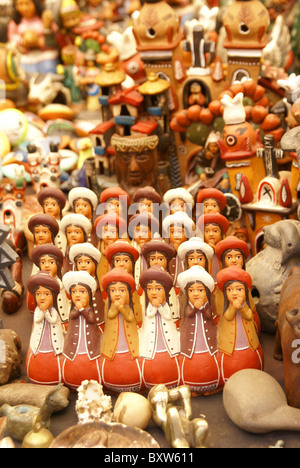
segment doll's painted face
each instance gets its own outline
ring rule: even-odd
[[[113,264],[115,268],[118,267],[123,269],[129,273],[130,274],[134,273],[133,272],[133,266],[131,258],[127,254],[123,253],[121,253],[116,255],[115,255],[113,260]]]
[[[61,211],[60,206],[56,199],[54,198],[48,197],[50,198],[46,198],[43,204],[43,209],[45,214],[50,215],[57,219],[60,219],[61,215]]]
[[[71,299],[77,309],[79,309],[86,308],[90,306],[90,300],[89,293],[88,289],[84,286],[81,285],[77,285],[71,288]]]
[[[84,243],[85,239],[84,237],[84,233],[81,227],[73,225],[71,225],[66,228],[66,232],[67,242],[69,246],[71,246],[80,243]]]
[[[120,215],[122,210],[121,209],[121,205],[119,199],[120,198],[109,198],[105,203],[105,213],[114,213],[118,215]]]
[[[206,199],[203,201],[204,213],[204,214],[213,213],[219,213],[221,212],[219,204],[215,199],[213,199],[209,198],[211,199]]]
[[[125,284],[121,282],[116,282],[116,283],[109,285],[109,291],[110,297],[112,304],[116,306],[117,307],[129,305],[130,298],[128,289],[126,285],[127,284]]]
[[[76,266],[78,271],[85,271],[89,273],[90,275],[94,277],[95,275],[96,266],[94,262],[89,256],[85,255],[81,255],[81,256],[76,258]]]
[[[88,219],[92,219],[92,217],[93,215],[91,206],[89,202],[83,198],[78,198],[74,203],[74,211],[76,214],[80,214],[88,218]]]
[[[35,297],[37,306],[43,311],[45,311],[53,307],[53,296],[52,291],[42,286],[40,286],[35,293]]]
[[[118,230],[115,226],[111,225],[104,225],[102,229],[102,239],[105,245],[110,245],[116,241],[119,237],[118,234]]]
[[[79,11],[70,12],[66,14],[62,15],[62,23],[64,28],[68,30],[70,30],[78,26],[81,20],[81,13],[79,9],[77,10]]]
[[[215,245],[222,240],[222,232],[221,227],[215,224],[206,224],[204,228],[204,238],[205,242],[211,245]]]
[[[187,239],[185,231],[184,226],[180,225],[171,225],[170,228],[170,232],[169,234],[170,238],[170,242],[174,247],[177,252],[179,246],[184,242],[188,240]]]
[[[152,200],[145,198],[144,199],[140,199],[138,202],[138,209],[140,213],[146,212],[151,213],[153,212],[153,204]]]
[[[246,296],[245,285],[242,283],[237,281],[233,283],[226,287],[226,293],[229,303],[234,307],[238,309],[246,302]]]
[[[187,255],[187,264],[188,268],[190,268],[197,265],[202,267],[205,268],[206,266],[206,258],[204,254],[199,250],[193,250],[195,251],[188,252]]]
[[[40,268],[41,271],[45,271],[51,274],[51,276],[55,278],[57,275],[58,270],[57,263],[55,259],[49,255],[42,255],[40,258],[39,262]]]
[[[26,19],[30,19],[35,17],[36,13],[36,8],[34,2],[31,0],[16,0],[16,9],[21,16]]]
[[[39,225],[34,227],[34,241],[36,245],[41,245],[49,243],[52,243],[52,237],[51,232],[49,227],[43,225]]]
[[[239,251],[241,250],[235,250],[233,249],[226,253],[224,257],[224,266],[226,267],[235,266],[243,268],[244,264],[244,259],[243,254]]]
[[[185,212],[185,204],[184,200],[180,199],[181,198],[177,198],[173,200],[172,201],[170,204],[170,214],[173,214],[177,212]]]
[[[144,225],[139,224],[139,225],[136,226],[134,230],[134,236],[133,234],[134,239],[137,243],[140,246],[151,240],[151,231],[149,227]]]
[[[167,266],[168,264],[166,256],[160,252],[151,252],[149,255],[149,266],[151,267],[155,265],[161,266],[166,272],[167,270]]]
[[[196,282],[195,283],[189,286],[188,289],[188,299],[191,304],[198,309],[199,309],[205,304],[208,302],[206,290],[203,284]]]
[[[149,302],[155,307],[159,307],[161,305],[166,302],[166,295],[164,287],[160,283],[156,281],[152,281],[147,284],[147,289],[146,289]]]

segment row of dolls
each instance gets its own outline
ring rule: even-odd
[[[140,273],[138,284],[135,280],[135,267],[140,258],[140,253],[129,241],[120,239],[110,244],[106,249],[106,260],[109,264],[108,272],[99,275],[101,252],[89,242],[72,246],[69,253],[74,268],[59,278],[64,257],[57,246],[48,244],[35,247],[32,252],[32,259],[41,272],[31,277],[27,286],[32,298],[34,322],[27,359],[28,376],[35,382],[44,383],[64,382],[71,387],[77,387],[84,379],[95,379],[101,382],[107,390],[119,392],[124,390],[141,391],[146,390],[159,383],[169,386],[176,386],[182,383],[189,385],[194,394],[210,394],[220,390],[232,373],[246,367],[263,368],[263,355],[259,340],[260,324],[250,292],[251,278],[245,270],[245,263],[249,253],[248,245],[235,237],[228,237],[219,243],[215,251],[198,237],[190,239],[180,245],[177,252],[173,246],[160,238],[151,239],[142,246],[142,255],[147,266]],[[176,288],[174,281],[174,275],[170,274],[170,265],[174,257],[181,258],[184,268],[176,277]],[[216,282],[207,270],[214,254],[218,256],[220,267]],[[48,289],[48,298],[52,297],[52,303],[39,303],[41,288]],[[179,304],[179,316],[175,316],[172,307],[175,295]],[[42,376],[41,368],[45,370],[46,375]]]

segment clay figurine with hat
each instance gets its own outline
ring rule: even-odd
[[[73,269],[73,265],[69,257],[69,253],[71,246],[81,243],[87,242],[92,230],[92,224],[87,217],[81,214],[69,213],[64,216],[61,221],[61,230],[65,233],[67,240],[67,246],[65,254],[65,259],[64,263],[63,274],[64,274]]]
[[[71,299],[71,309],[68,329],[65,338],[63,353],[62,374],[64,383],[71,388],[77,389],[83,380],[94,380],[101,383],[101,379],[99,363],[100,351],[101,333],[97,324],[93,306],[93,296],[97,286],[96,281],[87,271],[69,271],[63,277],[63,284],[66,291]]]
[[[127,213],[130,203],[130,198],[126,191],[117,185],[116,187],[110,187],[103,190],[100,195],[100,205],[97,206],[96,215],[98,216],[111,213],[115,213],[119,216],[126,220],[127,220]]]
[[[197,205],[203,204],[202,211],[198,206],[198,212],[202,214],[217,213],[222,214],[227,204],[227,199],[223,192],[215,188],[203,188],[198,192],[196,200]]]
[[[136,285],[132,275],[122,268],[116,268],[112,269],[101,278],[102,286],[108,297],[108,304],[105,314],[105,326],[101,344],[101,356],[102,384],[107,390],[119,393],[123,391],[129,391],[138,392],[141,388],[141,370],[139,362],[139,345],[138,326],[132,300],[133,293],[136,289]]]
[[[59,314],[57,310],[57,298],[60,291],[60,286],[56,279],[46,272],[40,272],[35,275],[32,275],[28,281],[27,286],[28,291],[34,297],[35,307],[33,318],[33,325],[31,333],[29,347],[26,358],[26,364],[27,374],[30,380],[37,384],[47,384],[55,385],[61,383],[61,354],[63,350],[64,342],[64,331]]]
[[[215,316],[211,305],[212,295],[215,288],[215,284],[214,280],[208,272],[201,266],[195,265],[183,272],[178,277],[178,283],[186,298],[186,303],[183,310],[179,331],[180,331],[181,354],[182,358],[181,365],[181,384],[189,386],[193,395],[209,395],[217,392],[221,390],[220,383],[220,375],[218,359],[217,334],[217,326],[215,322]]]
[[[212,259],[214,252],[213,248],[206,243],[199,237],[193,237],[188,240],[180,245],[178,249],[177,254],[183,262],[184,266],[184,271],[196,265],[201,266],[208,272],[210,262]]]
[[[192,210],[194,206],[194,198],[188,190],[183,187],[179,187],[177,188],[171,189],[166,192],[163,197],[163,202],[169,205],[171,215],[179,211],[186,212],[190,217],[192,214]]]
[[[173,279],[171,275],[160,266],[154,265],[142,273],[140,280],[141,287],[144,289],[146,297],[146,309],[143,321],[142,326],[139,330],[139,335],[140,349],[139,353],[142,360],[143,380],[144,385],[147,390],[158,384],[162,384],[168,387],[178,387],[180,379],[179,366],[180,336],[175,323],[168,303],[168,299],[170,291],[173,286]]]
[[[75,187],[69,192],[68,199],[71,207],[76,214],[80,214],[86,217],[92,224],[92,230],[88,237],[88,242],[90,242],[97,247],[97,237],[94,228],[94,217],[98,203],[98,198],[96,194],[91,190],[85,187]]]
[[[135,205],[137,213],[141,213],[147,211],[151,213],[158,219],[158,208],[161,203],[162,199],[160,194],[151,186],[146,186],[137,189],[133,194],[132,199],[134,205]]]
[[[97,270],[101,257],[100,251],[89,242],[84,242],[86,243],[81,243],[71,246],[69,253],[69,258],[74,267],[73,270],[76,271],[86,271],[95,279],[96,283],[96,289],[92,297],[92,303],[96,319],[97,324],[101,331],[103,331],[104,323],[104,310],[105,304],[102,295],[99,283],[97,276]]]
[[[249,293],[252,283],[251,277],[248,272],[238,267],[231,266],[220,271],[217,276],[217,283],[224,296],[224,305],[222,314],[218,323],[218,348],[221,355],[221,374],[224,384],[230,376],[243,369],[251,368],[263,370],[264,362],[263,350],[260,344],[256,329],[252,311],[250,306]]]

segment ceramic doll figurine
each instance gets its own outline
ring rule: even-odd
[[[248,368],[254,368],[259,370],[263,370],[263,364],[264,360],[263,353],[256,330],[252,311],[251,311],[249,299],[249,292],[252,283],[251,276],[244,270],[240,268],[232,266],[221,270],[217,276],[217,283],[224,296],[224,305],[223,312],[218,323],[218,349],[221,354],[220,363],[221,376],[225,383],[230,376],[240,370]]]
[[[94,227],[94,214],[96,210],[98,203],[98,199],[96,194],[91,190],[87,188],[83,187],[77,187],[72,189],[69,193],[68,197],[70,205],[76,214],[80,214],[86,217],[92,224],[92,230],[87,239],[87,241],[92,243],[96,247],[98,242],[96,233]]]
[[[186,302],[182,316],[179,330],[180,332],[181,354],[182,358],[181,367],[181,372],[182,384],[189,386],[193,395],[208,395],[216,392],[220,390],[220,375],[218,359],[217,334],[217,327],[214,321],[214,314],[211,305],[211,299],[215,286],[214,280],[204,268],[200,266],[193,266],[178,276],[178,283],[186,298]]]
[[[94,311],[96,322],[101,331],[103,331],[104,321],[104,300],[103,300],[99,283],[97,276],[97,268],[100,261],[101,255],[100,251],[90,243],[86,242],[87,243],[81,243],[71,246],[69,253],[69,258],[74,266],[74,271],[86,271],[95,279],[96,283],[96,289],[92,297],[92,304]]]
[[[56,73],[56,67],[59,62],[59,56],[55,39],[55,35],[58,29],[53,20],[53,14],[51,10],[45,10],[38,0],[14,0],[14,11],[13,16],[8,25],[8,39],[11,44],[15,45],[21,54],[20,64],[25,72],[31,74],[36,72],[41,73]]]
[[[131,244],[126,240],[121,239],[117,240],[106,248],[106,258],[110,265],[111,269],[116,268],[121,268],[131,275],[135,278],[135,267],[136,263],[139,259],[140,255],[138,250]],[[143,304],[141,300],[141,291],[136,288],[132,295],[133,308],[135,315],[137,324],[140,326],[142,322],[143,312]]]
[[[64,383],[71,388],[78,388],[83,380],[94,380],[101,383],[101,379],[99,363],[101,337],[101,333],[97,324],[92,302],[92,297],[96,290],[96,281],[87,271],[70,271],[63,276],[63,284],[71,299],[71,309],[68,330],[65,337],[62,362],[62,375]]]
[[[215,188],[205,188],[200,190],[197,195],[197,199],[198,213],[200,214],[218,213],[222,214],[222,213],[225,208],[227,204],[227,200],[225,195],[219,190]],[[198,204],[203,204],[203,210],[198,205]]]
[[[193,237],[188,240],[180,245],[178,249],[177,253],[183,263],[184,271],[192,267],[197,265],[203,267],[208,273],[210,263],[212,259],[214,252],[213,248],[210,246],[199,237]]]
[[[60,289],[58,282],[49,274],[45,272],[41,272],[31,276],[27,284],[28,291],[33,295],[35,303],[35,309],[33,319],[33,325],[26,360],[27,375],[34,383],[41,384],[55,385],[61,383],[61,354],[63,350],[64,342],[64,332],[57,308],[57,299]]]
[[[110,265],[106,257],[106,248],[120,238],[122,238],[126,235],[127,237],[127,225],[123,218],[114,213],[111,213],[98,217],[95,222],[95,227],[98,238],[100,241],[100,248],[101,258],[97,270],[97,274],[102,292],[103,292],[101,281],[102,276],[109,271]]]
[[[86,242],[91,234],[92,228],[92,223],[88,219],[88,218],[81,214],[72,213],[66,215],[62,218],[61,225],[61,230],[65,233],[67,240],[67,245],[65,255],[64,265],[63,270],[63,275],[69,271],[73,271],[73,265],[69,257],[69,253],[70,249],[73,245]]]
[[[173,214],[179,211],[182,212],[186,212],[190,217],[194,206],[194,199],[192,195],[183,187],[178,187],[180,188],[171,189],[166,192],[163,197],[164,203],[168,204],[170,209],[170,214]]]
[[[149,186],[145,186],[136,190],[133,194],[132,200],[136,207],[137,212],[140,213],[147,211],[151,213],[158,218],[157,211],[158,205],[160,205],[162,200],[161,196],[153,187]]]
[[[60,223],[63,216],[63,210],[65,207],[67,199],[64,193],[59,189],[52,187],[47,187],[40,190],[37,195],[37,199],[43,210],[43,213],[54,217],[60,228]],[[65,254],[66,247],[67,243],[65,234],[60,229],[55,239],[55,243],[61,250]]]
[[[108,307],[105,315],[105,327],[101,343],[101,371],[103,386],[108,390],[118,393],[125,391],[131,391],[138,392],[141,388],[141,371],[138,358],[139,356],[139,345],[138,326],[133,308],[132,299],[132,294],[136,290],[136,286],[133,276],[121,268],[114,268],[107,273],[101,279],[102,285],[108,296]]]
[[[209,245],[215,250],[218,243],[224,238],[229,227],[229,221],[224,216],[219,213],[209,213],[211,214],[206,214],[199,217],[197,222],[198,230],[202,233],[204,241]],[[217,257],[215,251],[210,264],[209,272],[216,280],[216,275],[220,269],[220,265]]]
[[[59,226],[56,220],[51,216],[44,214],[37,214],[30,218],[28,222],[28,234],[26,230],[26,235],[28,242],[28,255],[30,258],[33,248],[36,246],[47,244],[55,244],[55,239],[59,231]],[[35,264],[32,268],[31,274],[34,274],[38,272],[38,268]]]
[[[115,213],[119,216],[126,220],[127,220],[127,212],[130,204],[130,200],[129,196],[126,191],[119,187],[111,187],[102,191],[100,195],[100,207],[99,205],[95,214],[100,215],[111,213]]]
[[[56,35],[56,41],[60,49],[70,45],[74,45],[76,37],[77,37],[76,30],[80,23],[82,18],[82,13],[78,5],[75,0],[62,0],[60,4],[59,15],[59,21],[60,31]]]
[[[244,241],[234,236],[229,236],[217,244],[216,249],[216,255],[218,258],[222,268],[227,268],[232,266],[241,268],[245,270],[246,268],[246,262],[249,257],[250,253],[248,244]],[[261,328],[260,320],[257,312],[256,307],[250,291],[249,296],[250,307],[252,311],[255,323],[257,333],[260,334]],[[223,295],[221,291],[217,287],[216,294],[218,299],[217,304],[219,315],[221,315],[223,308]],[[220,302],[218,305],[218,300]]]
[[[169,387],[174,387],[178,386],[180,380],[179,363],[178,358],[180,350],[180,336],[175,324],[169,307],[168,300],[169,293],[173,285],[173,277],[161,267],[157,266],[153,266],[141,274],[140,283],[146,294],[146,310],[142,326],[139,331],[139,340],[140,346],[139,353],[142,360],[142,372],[144,385],[147,390],[158,384],[163,384]]]
[[[70,301],[64,289],[62,282],[62,270],[64,258],[62,252],[56,245],[50,244],[46,244],[37,246],[32,250],[31,259],[41,272],[45,272],[51,275],[58,283],[60,288],[57,297],[57,310],[64,328],[66,331],[68,323],[70,310]],[[27,291],[27,305],[29,310],[34,310],[34,301],[32,301],[32,295]]]

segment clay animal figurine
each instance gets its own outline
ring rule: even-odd
[[[186,297],[186,303],[181,315],[180,332],[180,351],[183,358],[181,365],[181,374],[182,384],[189,386],[193,395],[209,395],[221,390],[220,384],[221,380],[218,359],[217,332],[217,327],[214,321],[215,315],[211,306],[212,294],[215,289],[215,284],[214,280],[204,268],[200,266],[193,266],[178,276],[178,283],[182,291]]]
[[[71,304],[62,283],[62,271],[64,259],[62,252],[58,247],[52,244],[45,244],[34,248],[31,255],[31,259],[41,272],[45,272],[49,274],[58,282],[60,289],[57,298],[57,310],[64,328],[66,331],[69,318],[70,308]],[[30,311],[34,311],[35,303],[33,296],[27,290],[27,307]]]
[[[87,243],[81,243],[71,246],[69,254],[69,258],[74,266],[74,271],[85,271],[89,273],[95,280],[97,285],[96,290],[93,294],[92,303],[97,324],[101,331],[102,331],[104,324],[104,307],[105,307],[99,283],[97,276],[97,268],[100,261],[101,255],[100,251],[90,243],[86,242]]]
[[[90,274],[85,271],[69,271],[63,277],[63,284],[71,299],[71,310],[68,328],[65,338],[64,343],[62,362],[62,377],[65,384],[71,388],[78,388],[83,380],[95,380],[101,384],[100,368],[99,363],[101,335],[94,312],[92,299],[97,287],[96,281]]]
[[[139,392],[142,384],[141,377],[141,370],[139,362],[139,343],[138,326],[132,301],[132,295],[136,288],[136,284],[132,275],[128,273],[122,268],[114,268],[107,273],[101,279],[103,290],[107,293],[108,299],[108,305],[105,316],[105,326],[101,344],[101,360],[102,378],[103,386],[108,390],[118,393],[125,391],[130,391]]]
[[[263,370],[264,361],[264,357],[263,353],[256,330],[252,312],[250,307],[249,296],[249,291],[251,288],[251,277],[246,271],[236,267],[228,267],[220,271],[217,276],[217,282],[220,289],[224,295],[224,306],[223,313],[218,323],[218,350],[222,353],[221,362],[221,375],[224,382],[234,373],[242,369],[251,368]]]
[[[141,274],[140,281],[140,285],[144,289],[146,296],[146,309],[143,321],[142,326],[139,330],[139,344],[140,342],[139,355],[142,360],[143,378],[144,387],[148,390],[159,383],[163,384],[168,387],[178,386],[180,380],[179,365],[180,340],[179,333],[173,319],[171,311],[168,302],[169,293],[173,285],[173,277],[161,267],[157,266],[153,266]]]
[[[288,403],[292,407],[300,408],[300,399],[298,383],[299,375],[299,365],[300,361],[299,356],[299,310],[298,303],[299,299],[298,288],[298,282],[300,278],[300,267],[292,268],[288,277],[285,281],[283,285],[280,297],[278,316],[276,332],[276,337],[274,347],[274,359],[283,360],[284,364],[285,382],[285,391]]]
[[[33,295],[35,302],[35,309],[33,319],[33,326],[30,339],[30,343],[26,358],[26,363],[27,375],[32,382],[42,384],[57,384],[61,383],[61,367],[60,356],[62,352],[64,343],[64,332],[60,316],[57,310],[57,297],[60,291],[59,283],[49,273],[41,272],[31,276],[27,284],[28,291]]]
[[[69,257],[69,253],[71,246],[87,242],[88,239],[91,234],[92,230],[92,224],[87,217],[81,214],[70,213],[64,216],[61,222],[61,230],[65,233],[67,240],[67,245],[65,255],[64,265],[63,270],[63,274],[73,270],[73,265]]]
[[[269,333],[275,334],[276,330],[275,324],[278,317],[278,307],[282,287],[293,267],[300,266],[300,260],[299,256],[300,248],[300,222],[295,220],[284,220],[263,228],[265,248],[247,262],[246,269],[252,279],[252,295],[255,300],[256,308],[260,318],[262,331]]]
[[[92,232],[88,236],[87,241],[92,243],[95,246],[97,246],[97,238],[96,233],[94,227],[94,214],[96,210],[98,203],[98,198],[96,194],[91,190],[87,188],[83,187],[77,187],[72,189],[69,193],[68,198],[70,204],[75,214],[80,214],[86,217],[92,224]]]

